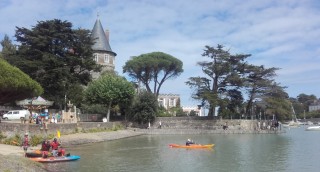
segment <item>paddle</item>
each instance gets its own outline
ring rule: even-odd
[[[57,130],[57,134],[56,134],[58,139],[59,139],[60,146],[61,146],[61,142],[60,137],[61,134],[59,130]],[[69,155],[70,157],[70,153],[68,153],[67,156]],[[63,148],[63,150],[64,150],[64,149]]]
[[[60,132],[61,131],[57,130],[57,138],[60,139]]]

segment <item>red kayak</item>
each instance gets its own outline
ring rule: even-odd
[[[215,145],[213,144],[202,145],[200,144],[192,144],[188,146],[184,145],[174,144],[169,144],[170,147],[175,148],[185,148],[192,149],[207,148],[211,148]]]

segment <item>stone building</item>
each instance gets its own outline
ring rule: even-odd
[[[177,94],[159,94],[158,96],[158,100],[159,106],[161,106],[165,108],[166,109],[170,109],[172,107],[176,107],[180,101],[180,96]]]
[[[182,106],[183,112],[187,113],[188,117],[190,115],[191,111],[195,111],[193,112],[197,115],[195,116],[204,116],[203,109],[203,107],[200,107],[200,110],[198,106],[184,106],[183,107]]]
[[[103,66],[102,71],[99,73],[95,72],[91,72],[93,78],[97,79],[100,75],[100,74],[106,71],[114,71],[115,67],[115,58],[117,54],[116,53],[112,51],[109,41],[109,32],[107,29],[105,32],[100,21],[98,17],[95,23],[93,29],[91,33],[91,38],[93,39],[94,43],[92,46],[93,53],[94,51],[93,57],[96,62],[97,63]]]

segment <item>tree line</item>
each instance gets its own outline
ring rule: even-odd
[[[62,109],[66,106],[66,99],[90,113],[106,113],[109,120],[110,112],[123,114],[130,119],[144,123],[152,121],[159,112],[157,98],[164,83],[169,79],[176,79],[183,71],[183,62],[177,58],[162,52],[152,52],[133,57],[125,63],[122,71],[132,79],[131,82],[114,72],[107,72],[95,81],[91,76],[91,71],[100,72],[102,67],[94,62],[92,47],[95,40],[91,38],[90,31],[82,28],[73,29],[71,22],[55,19],[38,22],[33,28],[16,27],[15,38],[19,45],[14,45],[7,35],[0,41],[3,48],[1,53],[0,64],[16,66],[6,71],[0,70],[1,76],[7,79],[1,79],[0,84],[1,104],[8,103],[33,96],[41,95],[45,98],[55,102],[55,108]],[[262,114],[266,117],[276,116],[277,119],[282,120],[291,118],[292,112],[292,106],[298,113],[302,109],[308,114],[307,106],[318,99],[313,95],[306,95],[302,94],[296,98],[290,98],[285,91],[285,87],[274,81],[278,67],[267,68],[262,65],[258,66],[249,64],[246,60],[251,54],[232,54],[221,45],[214,47],[206,46],[202,55],[208,61],[202,61],[197,63],[202,70],[204,76],[192,76],[185,82],[193,91],[192,98],[199,100],[200,106],[209,109],[208,116],[215,116],[216,108],[219,107],[218,114],[224,118],[249,118],[258,117],[257,114]],[[23,86],[11,88],[7,85],[15,83],[27,83],[16,76],[3,76],[5,72],[20,70],[27,75],[26,79],[34,86],[27,85],[25,89],[19,89]],[[182,113],[181,107],[176,107],[174,111]],[[136,90],[145,90],[140,92]]]

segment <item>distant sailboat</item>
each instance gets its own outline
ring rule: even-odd
[[[291,103],[292,115],[292,120],[282,126],[287,127],[299,127],[302,123],[297,120],[296,114],[294,109],[292,105]]]

